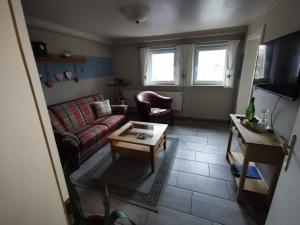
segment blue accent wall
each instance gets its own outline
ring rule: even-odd
[[[52,62],[46,61],[48,62],[37,61],[38,72],[43,76],[40,78],[43,83],[47,80],[47,70],[44,63],[47,63],[47,67],[53,82],[57,82],[55,75],[57,72],[62,73],[66,71],[66,70],[72,73],[73,77],[78,76],[79,80],[86,79],[102,77],[112,76],[112,58],[96,57],[88,56],[85,63],[74,63]],[[70,81],[74,82],[75,81],[69,80],[64,77],[64,80],[58,82]],[[74,66],[76,66],[76,73]]]

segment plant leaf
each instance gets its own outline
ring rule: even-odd
[[[132,225],[136,225],[133,221],[129,219],[128,215],[124,212],[120,210],[114,210],[109,216],[109,217],[105,219],[105,225],[113,225],[117,220],[122,219],[127,219],[131,224]]]
[[[76,190],[71,181],[70,176],[70,169],[69,162],[66,162],[64,166],[64,171],[65,179],[67,187],[69,194],[69,198],[73,216],[76,224],[79,225],[86,225],[85,219],[84,218],[84,214],[80,204],[80,200]]]
[[[105,212],[104,215],[105,213],[105,220],[109,217],[110,213],[110,203],[108,191],[107,186],[107,185],[105,182],[104,190],[102,194],[103,199],[102,203],[103,201],[103,204]]]

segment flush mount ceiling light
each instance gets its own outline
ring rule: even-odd
[[[148,6],[144,5],[123,5],[125,6],[121,6],[120,9],[121,13],[129,20],[134,22],[137,24],[139,24],[145,21],[149,15],[150,11],[150,9]]]

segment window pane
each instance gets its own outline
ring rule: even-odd
[[[196,81],[222,81],[224,80],[224,76],[225,56],[226,52],[225,48],[220,50],[202,50],[198,51],[197,73]]]
[[[153,53],[152,56],[152,81],[174,81],[174,53]]]

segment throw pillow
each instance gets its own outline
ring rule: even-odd
[[[99,101],[91,103],[92,106],[95,112],[97,118],[99,118],[107,115],[111,115],[112,113],[112,112],[109,100],[107,99],[108,100]]]

